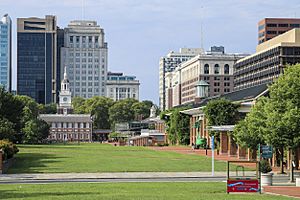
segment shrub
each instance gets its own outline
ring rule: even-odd
[[[11,142],[10,142],[7,140],[0,140],[0,149],[2,149],[3,155],[2,154],[2,159],[5,160],[12,158],[18,151],[19,153],[19,151],[16,145]]]
[[[266,160],[261,160],[260,163],[260,171],[263,173],[267,173],[272,171],[272,167],[271,167],[269,162]]]

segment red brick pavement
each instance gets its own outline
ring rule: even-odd
[[[284,195],[300,198],[300,187],[292,186],[265,186],[264,188],[264,192],[274,193],[275,194]]]
[[[300,198],[300,187],[292,186],[265,186],[264,189],[265,192],[274,193],[274,194],[283,195]],[[180,147],[173,146],[169,146],[171,147],[149,147],[152,149],[162,151],[171,151],[184,154],[190,154],[206,156],[206,150],[200,149],[192,150],[192,149],[188,147],[184,147],[178,146]],[[240,160],[236,157],[230,157],[227,155],[216,155],[216,152],[215,154],[215,159],[217,160],[228,161],[228,160],[233,161]],[[207,156],[211,157],[211,150],[209,150],[207,151],[208,155]],[[250,167],[254,167],[255,165],[251,164],[253,165],[247,166]]]

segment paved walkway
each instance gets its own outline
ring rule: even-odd
[[[264,192],[269,193],[283,195],[294,197],[300,198],[300,187],[292,186],[265,186],[264,188]]]
[[[0,175],[0,181],[17,180],[41,180],[70,179],[120,179],[124,178],[129,179],[135,179],[142,178],[140,179],[153,178],[185,178],[212,177],[211,172],[125,172],[123,173],[53,173],[37,174],[39,173],[33,174],[4,174]],[[220,177],[225,178],[227,173],[223,172],[215,172],[214,177]]]

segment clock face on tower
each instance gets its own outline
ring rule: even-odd
[[[65,102],[69,99],[66,97],[64,97],[63,100]]]

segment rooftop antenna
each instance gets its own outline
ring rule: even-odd
[[[200,20],[201,26],[201,49],[205,49],[204,48],[203,45],[204,47],[203,42],[203,6],[201,6]]]

